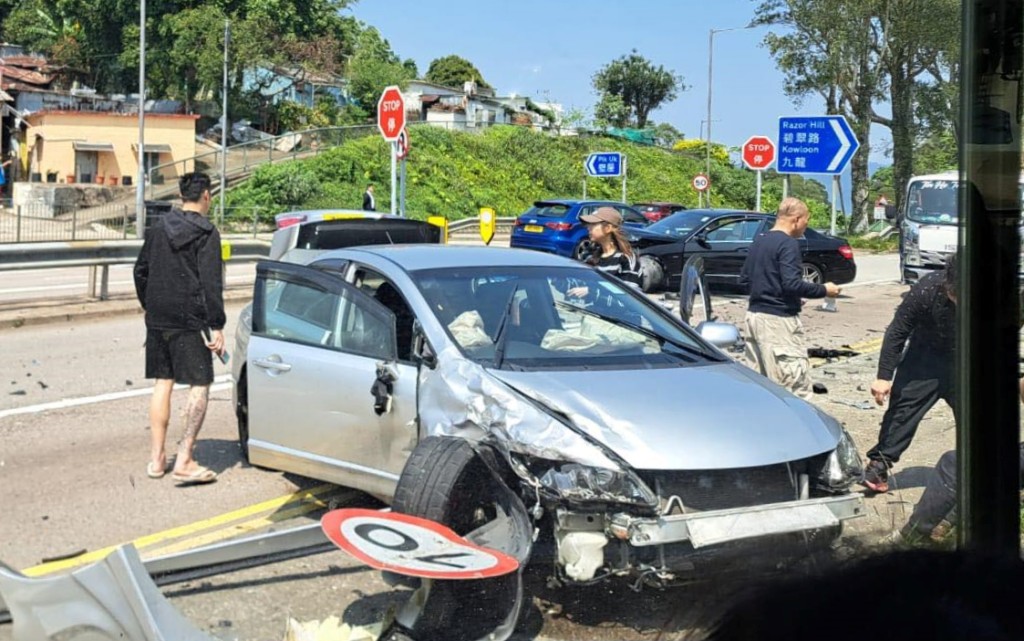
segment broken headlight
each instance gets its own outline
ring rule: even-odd
[[[539,479],[543,488],[564,500],[622,503],[650,506],[657,504],[657,497],[633,472],[593,467],[572,463],[561,463],[549,468]]]
[[[861,458],[853,441],[845,429],[840,428],[841,432],[839,441],[836,447],[826,458],[818,477],[818,487],[823,490],[834,492],[845,491],[862,477],[863,473]]]

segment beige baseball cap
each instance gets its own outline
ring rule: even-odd
[[[610,224],[617,227],[621,226],[623,221],[621,214],[615,208],[607,206],[597,208],[593,213],[580,216],[580,220],[586,223],[598,223],[602,222]]]

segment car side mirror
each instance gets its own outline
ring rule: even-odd
[[[437,357],[426,338],[419,321],[415,320],[413,327],[413,334],[414,338],[413,351],[413,356],[416,361],[432,370],[437,368],[438,362]]]
[[[710,248],[710,244],[707,237],[706,233],[702,232],[697,234],[694,238],[699,245],[704,248]]]
[[[741,338],[739,330],[735,325],[728,323],[713,321],[700,322],[696,329],[703,339],[720,348],[728,348],[736,346],[741,342]]]
[[[895,205],[888,204],[884,206],[885,212],[885,216],[887,220],[895,220],[897,216],[897,210]]]

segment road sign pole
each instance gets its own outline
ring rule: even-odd
[[[583,179],[583,186],[582,199],[585,200],[587,199],[587,181],[585,176]]]
[[[392,215],[396,214],[397,204],[397,184],[396,180],[397,168],[397,142],[391,142],[391,195],[390,210]]]
[[[755,210],[760,212],[762,203],[762,178],[763,170],[757,170],[756,175],[756,199]]]
[[[790,189],[790,174],[783,174],[783,181],[782,198],[784,199],[788,197]]]
[[[404,217],[406,216],[406,194],[407,180],[406,159],[404,156],[401,161],[400,174],[401,191],[400,194],[400,215]]]
[[[622,165],[621,169],[622,177],[622,203],[625,204],[627,199],[627,157],[623,155],[622,160]]]
[[[836,198],[839,184],[839,175],[834,175],[832,180],[831,191],[831,215],[830,234],[834,236],[836,235],[837,215]]]

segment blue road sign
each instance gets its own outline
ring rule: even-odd
[[[839,174],[843,172],[853,155],[860,147],[844,116],[813,116],[809,117],[779,117],[778,154],[776,166],[777,173],[798,173]]]
[[[589,155],[585,162],[586,171],[589,176],[596,177],[617,177],[622,175],[623,163],[623,157],[621,153],[617,152],[597,152]]]

